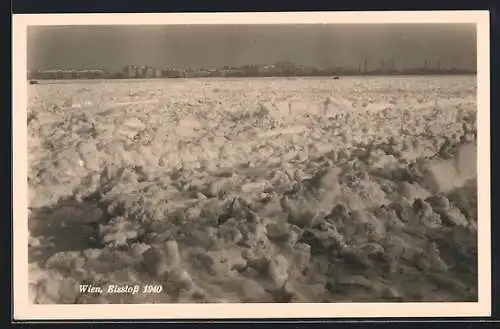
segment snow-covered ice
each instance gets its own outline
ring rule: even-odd
[[[28,108],[30,294],[33,303],[317,302],[352,301],[471,301],[477,299],[476,79],[472,77],[415,77],[351,78],[337,80],[317,78],[282,79],[276,78],[124,81],[30,85]],[[95,284],[163,284],[163,291],[155,295],[96,295],[79,293],[78,285],[84,282]]]

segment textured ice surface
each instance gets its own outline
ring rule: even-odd
[[[477,299],[477,275],[476,242],[477,213],[475,124],[476,108],[475,79],[471,77],[395,77],[391,78],[299,79],[232,79],[83,82],[31,85],[29,92],[28,154],[29,164],[30,292],[35,303],[248,302],[399,301],[469,301]],[[104,295],[80,294],[77,286],[85,281],[98,285],[147,283],[165,286],[160,295]]]

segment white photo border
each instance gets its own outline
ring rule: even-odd
[[[130,319],[203,319],[296,318],[334,318],[421,317],[490,316],[491,312],[490,163],[490,81],[489,11],[381,11],[377,12],[293,12],[241,13],[111,14],[14,14],[12,22],[13,30],[13,200],[13,271],[13,316],[15,320],[76,320],[99,319],[107,320]],[[27,66],[27,26],[83,25],[165,25],[188,24],[314,24],[318,23],[332,24],[407,23],[474,23],[477,27],[477,40],[478,172],[478,302],[454,303],[340,303],[241,304],[129,304],[85,305],[33,305],[28,302],[28,279],[27,164],[27,96],[28,82],[26,78]]]

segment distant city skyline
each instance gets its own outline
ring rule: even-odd
[[[357,67],[367,61],[368,69],[378,68],[392,60],[396,69],[405,69],[424,66],[426,60],[428,68],[436,68],[439,61],[441,67],[474,70],[476,66],[476,33],[474,24],[447,23],[443,24],[319,24],[297,25],[202,25],[128,26],[74,26],[28,27],[28,70],[70,68],[120,70],[127,64],[148,65],[155,67],[200,68],[211,68],[252,64],[270,64],[281,61],[288,61],[303,65],[331,67]]]

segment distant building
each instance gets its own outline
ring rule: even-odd
[[[226,67],[220,70],[220,72],[221,76],[225,77],[226,76],[235,76],[241,73],[238,69],[231,67],[227,67],[226,65]]]
[[[61,70],[62,79],[78,79],[79,74],[77,73],[79,72],[67,70],[63,70],[62,72]]]
[[[210,72],[208,70],[202,69],[198,69],[194,72],[194,76],[201,77],[206,77],[210,76]]]
[[[142,77],[145,78],[151,78],[155,77],[155,69],[146,65],[147,66],[143,66],[142,71]]]
[[[182,76],[187,78],[192,77],[194,77],[196,73],[194,69],[191,68],[187,68],[183,70],[182,69],[181,74]]]
[[[161,71],[162,77],[171,78],[177,78],[182,77],[183,74],[184,73],[179,70],[174,68],[170,69],[164,69]]]
[[[208,76],[213,77],[219,76],[220,74],[219,70],[217,69],[210,69],[207,71]]]
[[[107,78],[107,72],[103,70],[45,70],[43,71],[36,71],[30,72],[29,77],[31,79],[47,79],[51,80],[62,79],[92,79]]]
[[[284,61],[279,61],[275,63],[275,67],[279,69],[279,70],[286,71],[293,71],[294,67],[295,69],[295,64],[294,64],[290,62]]]
[[[154,68],[154,72],[153,76],[156,78],[160,78],[162,75],[162,70],[157,68]]]
[[[272,72],[275,68],[274,65],[258,65],[257,68],[258,73],[268,73]]]
[[[138,69],[137,77],[144,78],[151,78],[156,77],[156,69],[147,65],[145,65]]]
[[[106,70],[97,69],[95,70],[82,70],[77,73],[77,77],[80,78],[85,78],[96,79],[105,78],[109,76],[108,72],[104,71]]]
[[[140,67],[138,67],[137,70],[136,77],[139,78],[144,78],[146,75],[146,67],[144,66]]]
[[[126,65],[123,70],[123,74],[125,78],[133,78],[137,77],[137,67],[134,65]]]
[[[308,75],[313,73],[315,71],[315,67],[310,66],[307,66],[303,67],[303,72]]]

